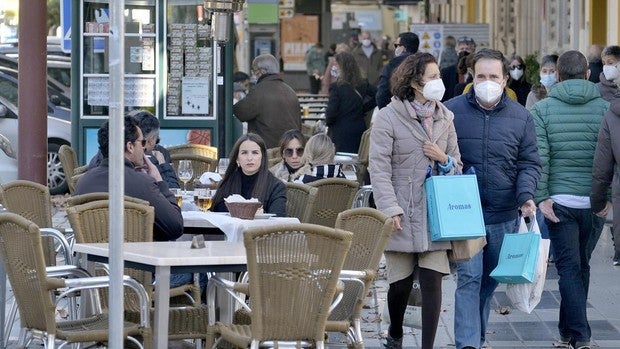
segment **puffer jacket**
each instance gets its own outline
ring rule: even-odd
[[[437,103],[436,113],[433,117],[433,139],[429,139],[416,115],[410,115],[404,103],[394,96],[391,103],[380,111],[371,129],[370,140],[369,168],[376,207],[389,217],[401,215],[401,230],[394,232],[385,250],[401,252],[420,252],[450,249],[450,244],[446,242],[430,242],[427,219],[426,197],[424,185],[428,166],[437,170],[436,164],[423,154],[422,146],[425,141],[436,143],[445,153],[452,157],[455,165],[451,173],[460,172],[462,168],[453,121],[453,114],[440,103]]]
[[[564,194],[589,197],[591,188],[593,159],[600,125],[603,116],[609,107],[609,103],[602,99],[599,91],[594,83],[581,79],[569,79],[556,84],[545,99],[535,104],[531,111],[535,119],[539,153],[543,164],[541,176],[536,193],[536,202],[543,201],[554,195]]]
[[[537,150],[534,122],[530,113],[518,103],[509,99],[505,92],[496,106],[491,110],[484,109],[476,101],[474,89],[470,89],[469,93],[453,98],[444,105],[454,113],[454,123],[458,137],[458,144],[461,154],[464,172],[474,167],[476,172],[485,224],[495,224],[517,219],[519,207],[528,200],[533,198],[540,172],[540,161]]]
[[[600,93],[602,98],[607,101],[611,101],[615,96],[620,96],[620,93],[618,89],[616,84],[612,81],[606,79],[602,72],[600,75],[600,82],[596,84]]]
[[[607,195],[610,184],[612,189],[612,201],[614,204],[614,210],[613,214],[615,227],[620,227],[620,97],[611,101],[610,109],[605,115],[600,127],[592,172],[592,187],[590,196],[592,212],[597,213],[604,209],[609,197]]]

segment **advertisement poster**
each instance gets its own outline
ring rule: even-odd
[[[181,104],[182,114],[209,114],[209,79],[204,77],[186,77],[188,76],[182,78],[181,88],[182,86],[182,106]]]
[[[318,16],[311,16],[297,15],[289,19],[283,19],[281,22],[281,43],[282,51],[281,53],[284,64],[283,70],[288,71],[303,71],[306,69],[305,60],[305,54],[318,40],[318,35],[319,23]]]

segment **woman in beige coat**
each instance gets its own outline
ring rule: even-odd
[[[422,299],[422,348],[433,348],[441,306],[441,284],[442,276],[449,273],[449,265],[446,250],[450,248],[449,242],[431,242],[429,237],[424,183],[429,169],[433,175],[443,175],[459,173],[462,167],[453,120],[453,115],[440,101],[445,91],[438,66],[434,57],[427,53],[417,53],[406,58],[392,75],[390,83],[393,96],[391,103],[380,111],[373,124],[370,139],[369,169],[376,207],[384,213],[394,218],[395,230],[385,251],[388,270],[389,289],[387,303],[390,314],[391,325],[388,331],[387,348],[402,348],[402,324],[409,294],[412,288],[414,267],[418,265]]]

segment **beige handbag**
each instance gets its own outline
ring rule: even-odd
[[[451,241],[451,250],[448,250],[448,257],[451,262],[459,262],[466,261],[470,259],[483,249],[482,248],[486,245],[486,237],[480,237],[475,239],[459,240],[455,240]]]

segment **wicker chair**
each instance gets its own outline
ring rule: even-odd
[[[65,178],[69,179],[68,184],[70,194],[73,194],[77,180],[73,181],[72,178],[77,175],[85,173],[88,168],[88,165],[82,166],[78,166],[77,155],[73,148],[67,145],[62,145],[59,150],[58,155],[59,155],[59,159],[63,167],[63,170],[65,174]]]
[[[361,314],[365,299],[374,280],[378,266],[384,250],[393,231],[393,220],[376,209],[368,208],[355,208],[339,213],[334,228],[353,232],[353,239],[350,250],[344,263],[340,279],[345,285],[342,301],[331,312],[326,327],[326,332],[341,332],[347,334],[348,347],[360,348],[364,347],[360,324],[361,320]]]
[[[55,348],[55,340],[72,343],[87,342],[106,342],[108,338],[108,315],[102,312],[79,320],[57,321],[50,291],[65,287],[64,294],[95,287],[109,287],[107,278],[95,278],[63,279],[51,277],[47,275],[39,229],[35,223],[13,213],[0,213],[0,254],[13,290],[21,315],[21,323],[25,330],[20,339],[19,347],[23,347],[27,333],[40,338],[44,341],[46,348]],[[141,336],[144,341],[144,347],[149,348],[152,341],[148,310],[148,297],[143,287],[134,280],[126,278],[124,284],[132,288],[137,296],[143,309],[140,324],[124,322],[124,332],[126,337],[142,347],[133,336]],[[81,292],[84,296],[90,292]]]
[[[74,229],[76,241],[88,243],[108,242],[109,216],[109,200],[99,200],[84,203],[80,205],[72,206],[67,209],[68,218]],[[170,308],[169,319],[169,336],[170,340],[185,339],[196,339],[201,340],[206,338],[208,319],[206,306],[195,303],[188,305],[186,301],[184,305],[175,304]],[[139,199],[132,198],[125,201],[125,242],[152,241],[153,233],[154,211],[153,207],[131,201],[144,201]],[[149,295],[153,294],[152,272],[125,268],[125,274],[132,276],[144,286]],[[171,290],[170,297],[186,296],[186,292],[192,292],[192,299],[199,303],[200,299],[200,292],[198,287],[193,285],[184,285]],[[131,320],[136,319],[138,315],[135,303],[130,300],[125,302],[126,319]],[[95,194],[86,194],[95,198]],[[74,201],[84,200],[79,198]]]
[[[191,154],[200,155],[211,158],[218,159],[218,151],[217,147],[203,145],[201,144],[183,144],[181,145],[172,146],[167,148],[171,156],[181,154]]]
[[[67,206],[70,207],[75,206],[94,201],[105,200],[109,199],[109,192],[93,192],[79,195],[75,195],[68,198],[66,202]],[[125,202],[131,202],[149,206],[150,204],[148,201],[126,195],[124,197]]]
[[[358,183],[353,181],[342,178],[328,178],[308,183],[309,186],[318,188],[317,196],[311,210],[309,223],[322,225],[329,227],[334,227],[337,215],[341,212],[351,208],[355,195],[358,189]]]
[[[209,284],[209,294],[210,310],[214,309],[215,284],[222,285],[226,284],[249,295],[251,300],[251,325],[234,325],[218,322],[209,327],[209,338],[206,345],[212,345],[216,337],[238,347],[247,347],[258,348],[261,343],[269,341],[306,346],[324,347],[324,334],[327,317],[337,288],[340,271],[351,242],[352,234],[345,231],[308,224],[293,224],[249,229],[244,232],[244,243],[246,248],[249,278],[248,284],[230,282],[214,277]]]
[[[366,184],[366,180],[368,176],[369,153],[370,139],[370,135],[371,129],[369,128],[362,134],[360,144],[358,150],[358,161],[356,165],[356,174],[359,185],[362,186]]]
[[[295,217],[299,219],[301,223],[308,223],[312,212],[311,211],[317,196],[318,189],[302,183],[297,183],[287,182],[286,184],[287,190],[286,211],[288,217]]]
[[[192,163],[193,171],[194,175],[194,179],[200,178],[201,175],[205,172],[216,172],[217,170],[218,162],[217,158],[213,158],[202,155],[196,154],[172,154],[171,157],[172,162],[175,169],[178,169],[179,161],[182,160],[190,160]],[[187,190],[193,190],[194,186],[194,180],[190,180],[187,184]]]

